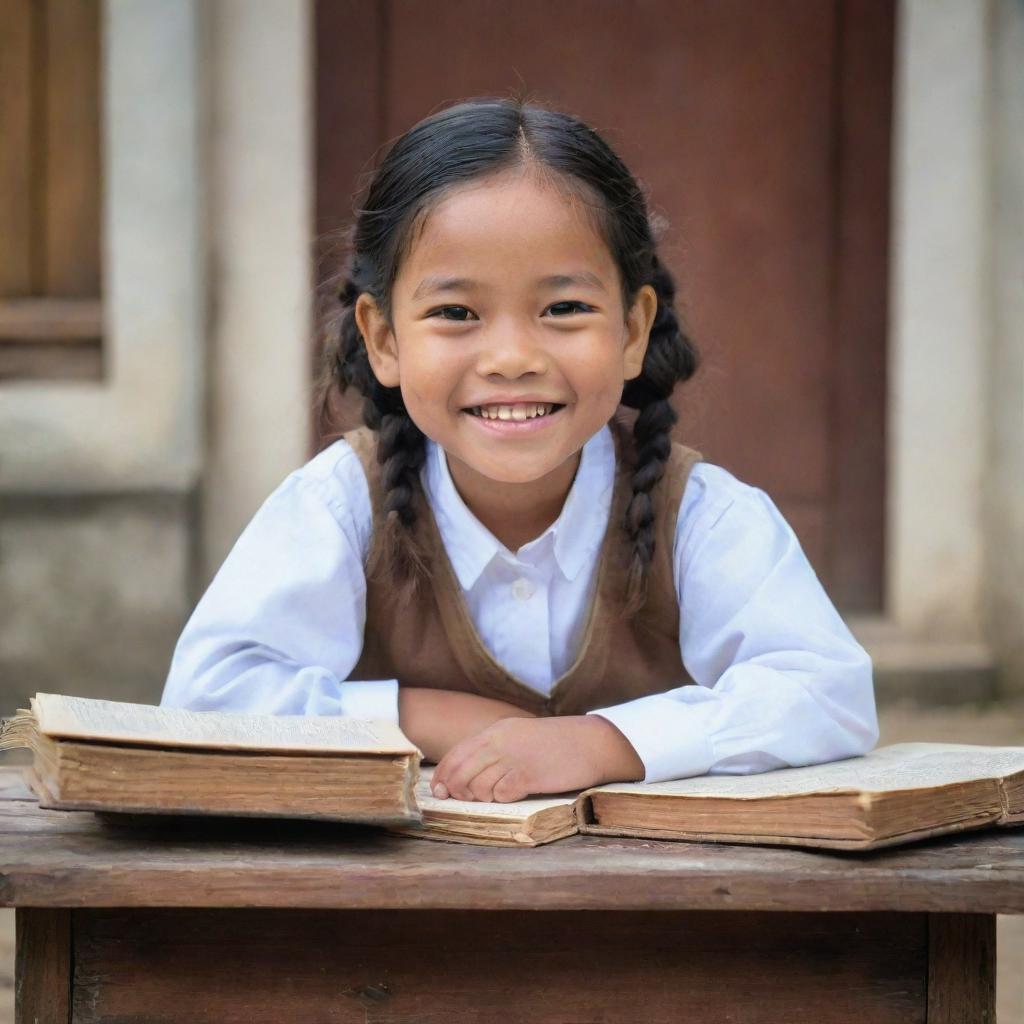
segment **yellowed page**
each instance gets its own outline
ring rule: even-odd
[[[53,737],[146,746],[271,751],[402,755],[419,753],[417,749],[395,724],[336,716],[279,716],[208,712],[40,693],[31,702],[40,733]]]
[[[532,815],[549,808],[571,805],[576,801],[577,793],[544,797],[531,798],[516,802],[503,803],[499,802],[463,801],[451,798],[441,799],[434,797],[430,789],[434,766],[421,767],[421,773],[416,789],[416,800],[425,818],[430,814],[462,815],[520,822],[526,822]]]
[[[750,800],[828,793],[853,793],[870,794],[931,788],[981,779],[1000,779],[1024,770],[1024,747],[1005,747],[935,743],[906,743],[879,748],[864,756],[821,765],[773,770],[762,774],[738,776],[719,775],[650,784],[636,783],[609,784],[586,791],[583,796],[597,792],[633,793],[648,796],[684,798],[726,798]]]
[[[438,800],[430,791],[433,766],[424,769],[416,788],[416,798],[422,814],[421,826],[404,826],[391,830],[416,838],[491,846],[533,847],[577,833],[574,804],[577,794],[567,794],[529,799],[511,803],[464,801],[453,799]]]

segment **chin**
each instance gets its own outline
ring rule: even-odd
[[[556,459],[539,462],[536,457],[530,457],[523,452],[519,458],[512,458],[493,456],[489,453],[483,457],[466,458],[456,451],[455,456],[473,472],[480,476],[498,483],[509,484],[530,484],[542,479],[557,469],[563,460]]]
[[[471,466],[479,475],[496,483],[507,484],[520,484],[524,485],[533,483],[543,478],[550,470],[538,472],[536,466],[519,470],[514,467],[510,467],[506,464],[501,466]]]

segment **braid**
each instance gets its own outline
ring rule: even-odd
[[[325,341],[318,405],[321,423],[332,420],[331,396],[353,388],[363,396],[362,416],[364,423],[378,434],[377,459],[382,466],[381,481],[384,492],[384,521],[380,537],[376,538],[368,569],[370,575],[379,574],[396,583],[410,597],[426,574],[424,557],[412,537],[411,528],[416,520],[416,493],[419,486],[419,472],[425,460],[426,450],[425,437],[407,413],[399,388],[384,388],[373,373],[364,341],[355,319],[355,303],[361,293],[372,289],[359,284],[370,276],[361,272],[360,261],[354,257],[336,295],[343,309],[334,331]]]
[[[675,384],[692,376],[697,366],[696,349],[680,327],[674,306],[675,286],[672,278],[655,253],[650,283],[658,296],[658,306],[640,376],[626,383],[621,404],[640,410],[633,429],[635,452],[632,479],[633,492],[626,511],[624,525],[632,545],[627,587],[626,609],[632,613],[639,608],[645,598],[647,582],[655,548],[655,508],[652,492],[663,476],[671,450],[671,431],[678,418],[671,401]]]

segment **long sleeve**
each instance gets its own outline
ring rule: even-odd
[[[396,680],[344,681],[360,657],[366,613],[364,564],[371,531],[371,515],[365,477],[354,453],[345,442],[338,442],[286,479],[267,500],[247,526],[194,611],[176,646],[161,702],[165,706],[271,714],[340,715],[398,721]]]
[[[684,665],[696,683],[593,712],[611,720],[633,744],[645,766],[647,783],[704,774],[739,774],[832,761],[865,753],[877,743],[878,733],[870,658],[850,633],[829,600],[788,524],[764,492],[743,484],[719,467],[702,464],[695,469],[679,512],[674,555],[677,594],[680,602],[680,647]]]

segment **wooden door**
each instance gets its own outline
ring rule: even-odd
[[[702,373],[678,391],[679,437],[773,497],[796,530],[820,576],[844,610],[880,609],[882,603],[886,288],[893,23],[893,0],[558,0],[320,0],[317,7],[318,231],[327,233],[350,221],[354,193],[377,148],[441,105],[467,96],[527,94],[581,116],[604,133],[648,188],[653,208],[667,223],[660,250],[680,283],[680,309],[703,355]]]

